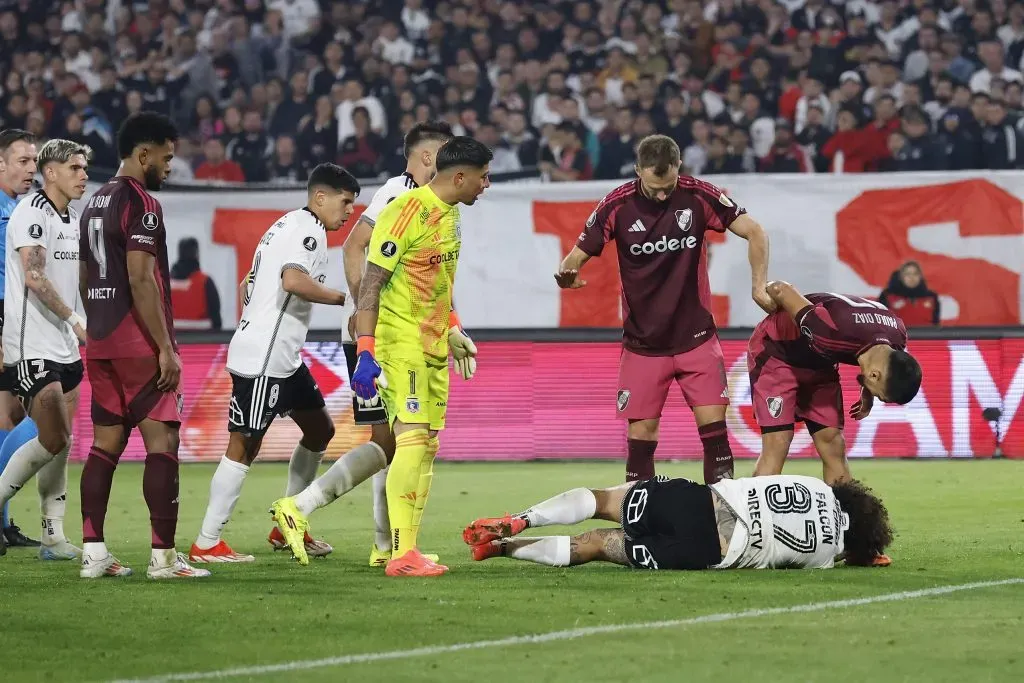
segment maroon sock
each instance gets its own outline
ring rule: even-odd
[[[81,477],[80,486],[81,508],[83,524],[83,542],[103,542],[105,517],[107,511],[113,476],[119,457],[92,445],[90,449]]]
[[[635,439],[627,439],[626,481],[641,481],[653,478],[655,474],[654,457],[658,442]]]
[[[734,462],[728,437],[726,421],[722,420],[697,427],[703,445],[704,455],[704,464],[703,468],[705,483],[712,484],[725,478],[732,478],[734,473]]]
[[[149,509],[152,528],[152,549],[169,549],[175,546],[175,535],[178,518],[179,466],[177,455],[170,453],[148,453],[146,458],[143,482],[144,497]]]

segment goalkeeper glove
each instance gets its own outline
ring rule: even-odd
[[[456,371],[465,381],[470,379],[475,375],[477,364],[476,357],[477,349],[471,338],[462,330],[457,315],[452,310],[448,340]]]
[[[387,388],[387,382],[380,366],[373,355],[375,343],[374,336],[363,336],[358,339],[357,352],[357,363],[351,379],[351,385],[360,406],[369,408],[377,406],[380,402],[378,387]]]

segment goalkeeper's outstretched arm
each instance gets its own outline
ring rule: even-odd
[[[392,276],[392,272],[378,265],[367,262],[359,288],[359,295],[357,303],[355,330],[357,338],[363,336],[374,336],[379,312],[381,291]]]

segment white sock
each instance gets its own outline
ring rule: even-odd
[[[386,465],[386,458],[383,449],[375,443],[368,442],[353,449],[343,455],[320,477],[295,497],[295,503],[301,513],[307,516],[315,510],[329,504],[381,470]]]
[[[372,479],[373,503],[373,511],[375,526],[375,544],[378,550],[385,551],[392,549],[390,522],[386,493],[386,484],[389,467],[388,465],[374,475]]]
[[[294,496],[308,487],[315,478],[318,468],[325,452],[314,452],[299,443],[295,448],[289,462],[288,479],[285,496]]]
[[[175,563],[177,559],[177,553],[174,548],[166,549],[160,549],[152,548],[150,566],[155,567],[166,567]]]
[[[572,525],[593,518],[596,511],[596,498],[590,489],[584,488],[576,488],[553,497],[535,505],[520,515],[527,519],[531,527],[539,527],[553,525]]]
[[[36,477],[42,520],[42,533],[41,544],[52,545],[67,541],[62,527],[66,509],[67,487],[67,462],[71,444],[70,436],[66,447],[49,462],[40,469]]]
[[[548,536],[544,537],[516,539],[506,545],[505,556],[545,565],[558,567],[569,566],[570,562],[570,536]]]
[[[42,445],[37,436],[20,446],[13,454],[0,476],[0,506],[7,503],[38,471],[55,457]]]
[[[213,548],[220,540],[222,530],[229,520],[240,497],[242,486],[249,469],[246,465],[229,460],[225,455],[221,460],[210,483],[210,496],[208,505],[196,544],[201,549]]]
[[[110,554],[105,544],[105,542],[89,542],[83,543],[83,554],[93,559],[98,560],[105,558],[105,557]]]

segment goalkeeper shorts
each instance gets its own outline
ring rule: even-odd
[[[380,394],[386,407],[391,425],[396,419],[405,424],[427,424],[431,430],[442,430],[445,425],[449,387],[449,368],[447,363],[428,362],[426,358],[389,357],[382,355],[378,359],[388,384],[387,388],[380,387]]]

